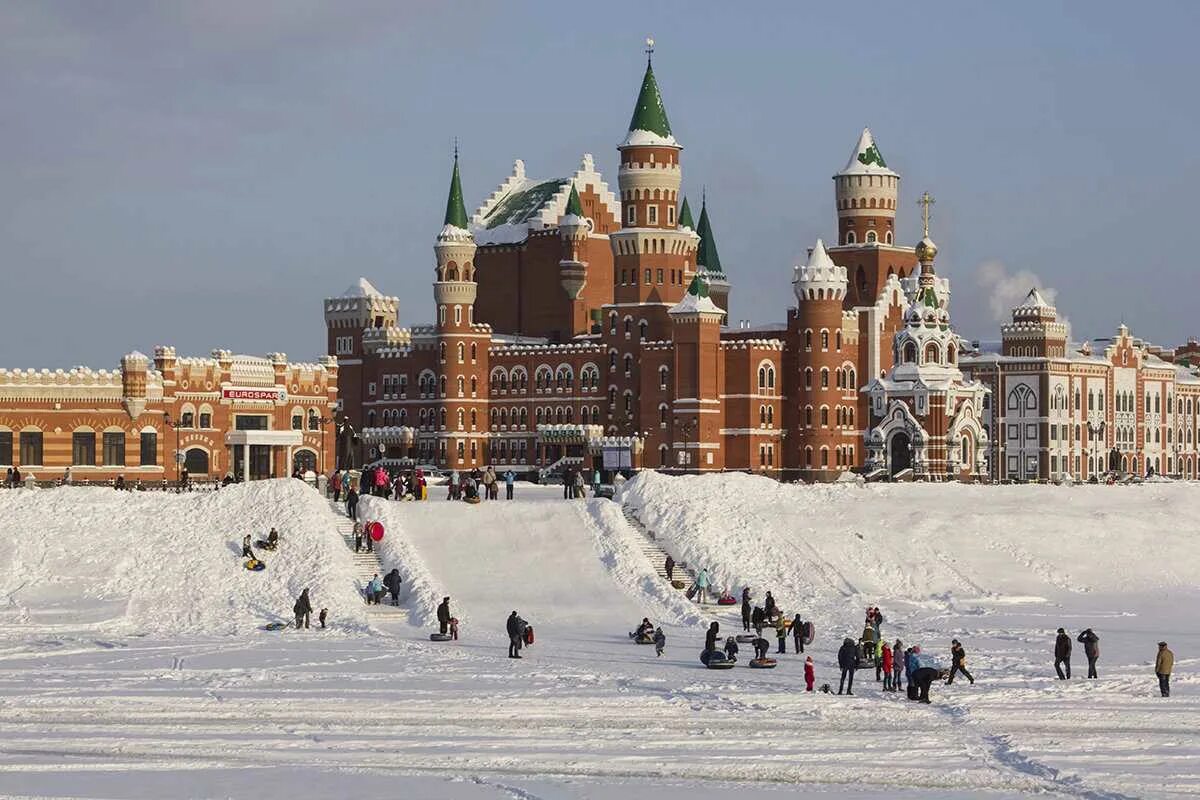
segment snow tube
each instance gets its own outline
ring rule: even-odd
[[[245,569],[252,571],[261,571],[265,569],[265,563],[257,559],[248,559],[244,564]]]
[[[735,641],[739,643],[751,643],[758,637],[753,634],[740,634],[735,637]]]
[[[749,663],[750,668],[764,669],[772,669],[776,667],[777,661],[771,658],[764,658],[760,659],[752,659]]]
[[[735,605],[738,603],[737,599],[731,596],[726,596],[718,598],[717,603],[724,606],[727,605]]]
[[[654,644],[653,638],[648,638],[636,637],[634,640],[636,644],[641,645],[649,645]]]
[[[385,530],[383,524],[377,521],[374,521],[367,524],[367,533],[373,541],[379,541],[383,538]]]
[[[478,496],[467,498],[465,502],[469,504],[478,504],[481,502],[481,498]]]
[[[451,635],[438,632],[430,634],[430,640],[436,642],[445,642],[451,640]]]
[[[736,663],[733,659],[729,659],[722,651],[714,651],[710,656],[706,665],[708,669],[732,669]]]
[[[265,550],[269,551],[273,551],[277,549],[277,544],[275,545],[271,544],[265,540],[259,540],[255,542],[255,547]]]
[[[684,589],[686,585],[685,581],[675,579],[671,581],[672,587],[678,590]]]
[[[815,627],[811,621],[804,621],[804,627],[805,645],[811,644],[815,636]]]
[[[262,626],[262,630],[269,631],[278,631],[290,627],[291,623],[282,622],[276,621],[277,622],[272,622]]]

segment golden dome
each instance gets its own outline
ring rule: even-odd
[[[938,249],[935,243],[927,235],[920,240],[915,248],[916,256],[921,263],[932,262],[937,255]]]

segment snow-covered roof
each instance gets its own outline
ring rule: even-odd
[[[352,284],[339,296],[345,298],[368,297],[383,297],[382,293],[377,290],[365,277],[360,277],[356,282]]]
[[[524,162],[519,159],[514,162],[513,172],[483,203],[475,212],[471,220],[471,230],[478,245],[513,244],[525,241],[530,232],[557,228],[561,217],[565,214],[572,186],[591,187],[599,196],[602,203],[615,219],[620,219],[620,205],[595,167],[592,154],[583,154],[579,167],[573,175],[564,178],[532,179],[526,175]]]
[[[630,130],[625,138],[619,146],[623,147],[630,146],[660,146],[679,147],[678,142],[672,134],[663,135],[650,131],[638,129],[639,130]]]
[[[881,154],[869,128],[864,128],[856,145],[845,167],[838,175],[885,175],[898,177],[897,173],[888,168],[886,163]]]
[[[1030,289],[1024,300],[1018,309],[1051,309],[1054,307],[1047,302],[1039,290],[1035,287]]]
[[[707,280],[697,273],[693,278],[688,290],[682,299],[667,311],[671,314],[708,313],[725,314],[710,298]]]

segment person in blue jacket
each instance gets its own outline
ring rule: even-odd
[[[507,470],[504,475],[504,478],[506,490],[506,500],[512,500],[513,498],[515,475],[512,470]]]
[[[365,593],[368,604],[380,604],[384,591],[384,587],[377,573],[370,582],[368,582]]]

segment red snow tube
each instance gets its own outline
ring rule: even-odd
[[[372,540],[378,542],[383,538],[385,530],[383,524],[377,521],[375,521],[368,523],[367,528],[368,534]]]
[[[535,640],[533,626],[528,626],[525,633],[524,638],[524,643],[527,645],[532,645]]]
[[[771,658],[764,658],[760,659],[754,659],[750,660],[749,665],[751,668],[766,669],[771,669],[776,667],[777,661]]]
[[[720,605],[737,605],[737,599],[731,596],[723,596],[718,599],[717,603]]]

